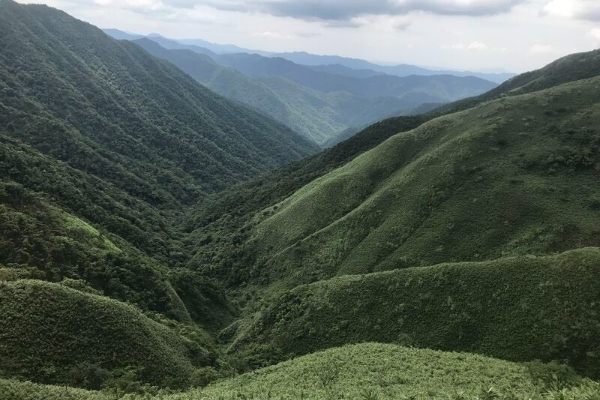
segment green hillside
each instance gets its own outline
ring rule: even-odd
[[[136,373],[136,378],[143,382],[169,386],[187,386],[194,368],[211,365],[216,361],[217,355],[210,337],[198,329],[178,327],[175,323],[171,328],[146,317],[138,309],[120,302],[57,284],[26,280],[20,280],[13,282],[0,282],[0,376],[16,377],[46,383],[60,383],[99,389],[117,368],[128,368]]]
[[[447,264],[431,267],[414,268],[363,275],[345,276],[298,287],[284,292],[256,317],[252,324],[241,323],[230,351],[241,352],[248,359],[260,364],[346,344],[367,341],[395,343],[419,347],[476,353],[513,361],[553,360],[568,363],[582,373],[596,378],[600,377],[600,326],[600,248],[586,248],[552,256],[504,258],[486,262]]]
[[[402,347],[395,345],[369,343],[338,348],[306,356],[211,385],[205,389],[178,394],[157,396],[126,396],[129,400],[162,398],[166,400],[227,399],[366,399],[462,399],[553,399],[576,400],[595,399],[600,393],[600,388],[597,383],[582,379],[565,368],[535,363],[524,365],[463,353],[451,353]],[[50,400],[54,399],[101,400],[116,399],[110,394],[0,380],[0,400]]]
[[[66,279],[81,279],[107,296],[134,303],[145,310],[156,311],[181,321],[192,319],[208,328],[216,329],[227,321],[232,310],[218,284],[195,273],[181,269],[187,258],[183,251],[177,219],[188,206],[211,193],[314,152],[318,148],[282,125],[210,92],[173,66],[150,56],[134,44],[116,42],[91,25],[76,20],[62,12],[45,6],[26,6],[5,0],[0,3],[0,193],[2,236],[0,240],[0,263],[11,268],[7,275],[32,277],[57,282]]]
[[[598,180],[600,131],[599,78],[593,78],[526,95],[506,97],[463,112],[444,116],[426,123],[412,131],[397,135],[338,169],[312,182],[281,202],[258,213],[248,227],[253,231],[247,247],[256,254],[259,275],[273,282],[287,281],[290,285],[322,279],[339,274],[352,274],[453,261],[481,260],[521,254],[545,254],[585,246],[598,246],[600,238],[596,222],[600,216]]]
[[[255,112],[235,104],[207,90],[173,66],[150,56],[138,47],[128,42],[117,42],[93,26],[76,20],[64,13],[44,6],[25,6],[6,0],[0,3],[0,126],[5,134],[10,135],[46,154],[65,162],[73,167],[105,180],[154,205],[168,206],[172,203],[190,203],[198,197],[315,152],[316,147],[283,126]]]

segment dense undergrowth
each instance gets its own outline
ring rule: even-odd
[[[448,264],[353,276],[345,276],[298,287],[283,293],[258,314],[252,323],[239,323],[231,351],[243,354],[242,358],[258,366],[332,347],[365,341],[387,342],[435,349],[472,352],[514,361],[553,360],[569,364],[585,375],[600,378],[600,355],[596,352],[600,345],[600,249],[588,248],[553,256],[504,258],[487,262]]]
[[[100,392],[88,392],[72,389],[37,385],[0,379],[0,400],[71,400],[161,399],[168,400],[219,400],[248,399],[261,400],[272,399],[307,400],[336,399],[371,400],[404,399],[509,400],[592,400],[600,397],[600,385],[582,378],[567,368],[558,365],[537,363],[519,364],[463,353],[449,353],[382,344],[362,344],[338,348],[302,357],[267,368],[215,383],[205,388],[172,395],[165,391],[152,394],[151,388],[145,395],[131,394],[121,397],[118,390]]]

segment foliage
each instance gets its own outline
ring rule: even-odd
[[[251,326],[240,330],[230,349],[242,356],[249,352],[257,361],[257,345],[266,345],[278,350],[283,357],[287,358],[345,344],[369,341],[396,343],[421,347],[483,354],[503,359],[519,361],[555,360],[567,363],[581,373],[596,378],[600,377],[600,323],[597,317],[600,313],[600,248],[587,248],[552,256],[504,258],[486,262],[449,264],[354,276],[346,276],[302,286],[284,292],[259,314]],[[272,350],[262,360],[270,358]]]
[[[90,388],[97,388],[112,380],[115,386],[122,388],[131,371],[115,375],[118,368],[135,368],[136,379],[142,382],[174,387],[185,387],[195,367],[212,365],[216,360],[217,356],[210,340],[180,326],[168,327],[144,316],[138,309],[120,302],[103,297],[84,293],[59,285],[37,281],[20,280],[13,282],[0,282],[0,375],[8,377],[18,377],[40,382],[78,385]]]
[[[596,399],[600,392],[599,384],[586,380],[562,389],[544,390],[532,380],[525,366],[495,359],[463,353],[449,353],[381,344],[361,344],[338,348],[306,356],[234,378],[221,381],[206,388],[177,394],[149,395],[126,395],[123,400],[160,399],[170,400],[255,399],[304,399],[308,400],[337,399],[412,399],[416,400],[447,399],[481,400],[485,399],[514,400],[524,399],[539,400],[549,399],[580,400]],[[69,399],[103,400],[114,399],[110,394],[78,391],[71,389],[34,385],[30,383],[0,380],[0,392],[9,394],[6,400]],[[329,373],[331,365],[339,367],[334,375]],[[64,397],[56,396],[62,392]]]
[[[343,274],[356,274],[454,261],[475,261],[522,254],[549,254],[585,246],[599,246],[600,236],[596,222],[600,217],[600,208],[595,206],[600,193],[597,183],[600,169],[600,115],[599,78],[592,78],[531,94],[509,97],[484,104],[471,110],[434,119],[411,131],[398,134],[339,168],[311,182],[282,201],[257,211],[245,228],[249,233],[243,245],[255,258],[253,282],[291,287]]]
[[[260,177],[234,187],[202,202],[192,209],[184,222],[186,231],[192,231],[186,241],[190,252],[193,256],[188,266],[203,272],[230,286],[237,286],[241,283],[247,283],[252,273],[251,267],[255,264],[256,249],[251,246],[241,246],[250,236],[252,232],[249,225],[256,213],[283,200],[305,185],[341,166],[363,153],[373,148],[395,134],[413,129],[427,121],[429,117],[415,116],[391,118],[373,125],[344,142],[307,159],[282,168],[266,176]]]

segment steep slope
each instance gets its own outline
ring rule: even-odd
[[[283,200],[312,181],[344,165],[363,153],[375,147],[396,133],[410,131],[432,118],[432,116],[414,116],[391,118],[377,123],[332,148],[301,161],[282,168],[268,175],[254,179],[208,198],[191,209],[184,221],[185,231],[190,233],[185,240],[185,246],[193,256],[187,266],[192,269],[204,272],[233,288],[242,287],[251,276],[258,277],[257,270],[248,267],[256,265],[256,253],[254,247],[244,245],[252,234],[252,221],[257,213]]]
[[[275,281],[282,279],[305,281],[329,277],[337,274],[362,273],[408,266],[426,265],[440,262],[488,259],[517,254],[543,254],[589,245],[598,245],[599,192],[597,184],[600,155],[598,151],[600,112],[600,78],[593,78],[530,94],[503,98],[466,111],[441,117],[424,124],[413,131],[397,135],[337,170],[311,183],[280,203],[264,210],[253,221],[253,238],[248,245],[256,250],[261,272]]]
[[[223,67],[207,56],[188,50],[167,50],[152,40],[142,39],[133,41],[153,55],[167,60],[207,87],[230,99],[238,101],[257,109],[286,125],[318,144],[322,144],[350,126],[361,126],[375,121],[401,109],[407,103],[394,98],[385,98],[374,100],[358,98],[347,93],[323,93],[282,78],[273,78],[253,79],[231,68]]]
[[[10,268],[7,274],[48,280],[81,279],[106,295],[190,323],[190,317],[202,325],[215,329],[228,318],[217,315],[222,311],[229,315],[227,302],[215,282],[181,269],[187,258],[180,241],[183,235],[173,225],[186,206],[213,192],[314,152],[318,148],[283,126],[256,112],[235,104],[206,89],[168,63],[154,58],[134,44],[116,42],[94,27],[45,6],[26,6],[5,0],[0,3],[0,222],[4,233],[0,239],[0,264]],[[178,294],[186,301],[183,309]]]
[[[247,358],[260,364],[345,344],[372,341],[394,343],[444,350],[472,352],[514,361],[553,360],[565,362],[586,375],[596,378],[600,377],[600,357],[595,350],[600,347],[600,325],[597,316],[600,311],[600,248],[586,248],[554,256],[505,258],[487,262],[448,264],[355,276],[346,276],[299,287],[281,294],[271,306],[261,312],[252,326],[239,325],[239,336],[231,349],[245,353]]]
[[[286,128],[252,111],[236,105],[205,89],[173,66],[153,58],[133,44],[126,42],[116,42],[94,27],[78,21],[59,11],[42,6],[24,6],[5,0],[0,5],[1,52],[0,69],[2,120],[0,124],[5,132],[43,152],[108,181],[156,205],[192,201],[202,194],[220,189],[315,151],[315,147]],[[170,187],[170,196],[159,196],[148,184],[148,180],[157,180],[159,188]],[[40,132],[43,126],[46,131],[43,136]]]

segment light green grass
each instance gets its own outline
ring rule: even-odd
[[[396,399],[442,399],[446,400],[477,399],[594,400],[600,397],[600,385],[591,381],[582,379],[559,368],[539,364],[531,365],[518,364],[476,355],[409,348],[394,345],[368,343],[337,348],[306,356],[213,384],[206,388],[172,395],[126,395],[124,399],[134,400],[143,399],[183,400],[276,399],[280,400],[363,399],[391,400]],[[0,400],[85,399],[94,400],[115,399],[111,395],[99,393],[0,380]],[[552,374],[556,371],[563,371],[560,375]],[[8,394],[12,397],[2,397],[2,393]]]

